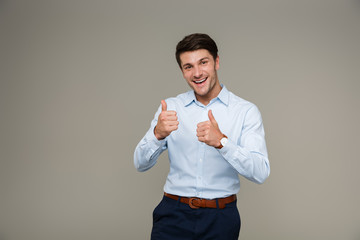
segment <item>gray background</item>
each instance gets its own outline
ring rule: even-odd
[[[161,99],[174,96],[189,89],[174,59],[175,44],[187,34],[195,32],[205,32],[212,36],[219,45],[220,62],[219,79],[234,93],[255,103],[262,112],[271,167],[271,175],[263,185],[257,185],[243,179],[238,204],[242,219],[241,239],[338,239],[360,240],[359,142],[360,64],[360,2],[356,0],[285,0],[207,1],[203,0],[107,1],[10,1],[1,0],[0,8],[0,239],[8,240],[149,239],[152,211],[161,198],[163,184],[168,171],[167,154],[163,154],[154,168],[145,173],[137,173],[133,165],[133,150],[148,128]]]

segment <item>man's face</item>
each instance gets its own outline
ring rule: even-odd
[[[221,89],[221,87],[217,75],[217,71],[219,68],[219,56],[214,60],[213,56],[208,52],[210,51],[203,49],[199,49],[201,50],[190,51],[180,54],[181,65],[181,69],[184,77],[189,85],[194,91],[197,98],[200,102],[207,104],[209,101],[217,96]]]

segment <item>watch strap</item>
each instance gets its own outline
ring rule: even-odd
[[[226,138],[228,138],[224,133],[223,136],[220,140],[220,145],[217,147],[214,148],[220,149],[224,147],[223,146],[221,142],[221,139]]]

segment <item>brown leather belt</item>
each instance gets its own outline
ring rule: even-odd
[[[192,208],[194,209],[203,208],[218,208],[222,209],[225,208],[226,204],[233,202],[237,199],[235,194],[228,197],[223,198],[211,199],[212,200],[198,198],[194,197],[183,197],[166,193],[164,193],[165,196],[174,200],[179,200],[180,197],[180,202],[187,204]]]

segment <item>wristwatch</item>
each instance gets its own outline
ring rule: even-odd
[[[223,147],[227,144],[228,140],[227,136],[223,134],[223,136],[220,140],[220,145],[217,147],[215,148],[220,149]]]

